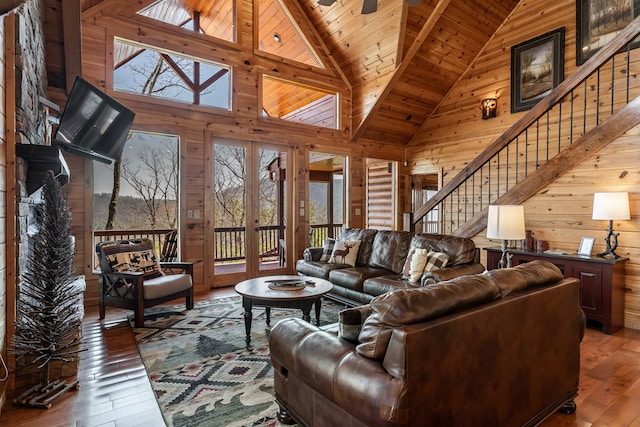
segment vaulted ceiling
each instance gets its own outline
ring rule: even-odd
[[[412,7],[404,0],[379,0],[377,13],[361,15],[362,0],[338,0],[330,6],[319,6],[316,0],[259,0],[280,3],[290,9],[298,8],[298,13],[290,14],[309,20],[302,28],[313,28],[315,33],[307,36],[319,36],[352,89],[352,141],[363,138],[383,141],[406,145],[428,119],[442,100],[470,66],[494,33],[517,5],[518,0],[425,0]],[[67,28],[79,24],[80,12],[70,10],[77,7],[77,0],[45,0],[46,14],[45,28],[47,39],[65,40],[64,48],[67,67],[79,56],[78,32]],[[59,85],[65,73],[67,85],[73,72],[68,70],[49,70],[50,86],[57,77]],[[104,0],[81,0],[80,5],[83,10]]]

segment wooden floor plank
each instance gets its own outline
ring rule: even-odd
[[[0,413],[0,426],[45,427],[72,426],[114,426],[163,426],[164,422],[137,349],[132,331],[126,319],[126,311],[111,308],[107,309],[107,318],[100,322],[96,306],[87,309],[83,326],[83,338],[87,351],[83,352],[78,375],[80,386],[79,390],[68,393],[47,410],[17,407],[7,402]],[[579,393],[576,399],[578,411],[573,415],[554,414],[542,423],[542,427],[558,427],[611,426],[640,427],[640,331],[624,329],[613,335],[607,335],[593,327],[588,327],[581,345],[581,369]],[[235,295],[233,289],[218,289],[198,300]]]

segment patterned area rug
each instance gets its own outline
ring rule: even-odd
[[[273,374],[269,359],[268,336],[270,329],[266,324],[265,308],[254,308],[251,335],[251,347],[246,347],[243,314],[240,297],[230,297],[197,303],[193,310],[185,311],[184,304],[156,307],[145,310],[145,328],[133,328],[137,344],[167,426],[208,426],[251,426],[256,427],[281,425],[276,420],[277,405],[274,401]],[[325,299],[322,304],[321,325],[337,322],[339,312],[343,307]],[[271,308],[271,326],[286,317],[301,316],[301,310]]]

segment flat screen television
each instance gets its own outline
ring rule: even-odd
[[[125,142],[133,121],[135,113],[85,80],[78,76],[75,81],[55,134],[54,139],[66,151],[109,164],[121,157]]]

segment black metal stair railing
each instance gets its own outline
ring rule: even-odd
[[[412,221],[417,230],[422,220],[431,211],[437,212],[439,232],[445,234],[475,234],[479,229],[470,230],[462,228],[464,224],[480,216],[485,216],[488,205],[497,201],[526,179],[535,179],[535,172],[607,120],[640,95],[640,49],[632,49],[634,40],[640,33],[640,16],[631,23],[583,65],[554,89],[449,182],[424,205],[415,212]]]

